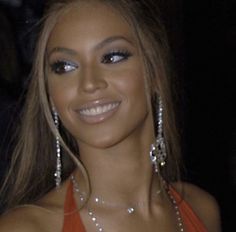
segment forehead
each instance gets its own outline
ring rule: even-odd
[[[81,41],[86,41],[93,43],[99,42],[99,40],[103,40],[105,37],[120,36],[125,37],[130,40],[134,39],[134,34],[132,28],[120,13],[112,7],[101,3],[92,1],[88,3],[80,3],[69,8],[59,17],[57,22],[50,35],[48,43],[48,47],[56,46],[62,43],[66,43],[77,44]]]

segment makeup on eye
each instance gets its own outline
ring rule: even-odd
[[[121,62],[128,59],[128,58],[133,55],[127,50],[116,50],[109,52],[102,56],[101,62],[104,64],[114,64],[120,62]]]
[[[60,75],[71,72],[77,69],[78,67],[79,66],[75,63],[70,61],[62,60],[58,60],[56,61],[51,64],[50,65],[51,71],[55,73],[56,74]]]
[[[116,50],[112,50],[101,55],[100,62],[103,64],[114,64],[127,60],[132,54],[131,52],[125,49],[123,50],[118,49]],[[68,60],[61,58],[63,59],[59,59],[54,62],[51,62],[50,67],[52,72],[58,75],[66,74],[76,70],[79,66],[77,63],[70,60]]]

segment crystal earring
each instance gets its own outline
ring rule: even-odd
[[[166,148],[165,143],[163,132],[163,106],[161,98],[159,100],[158,120],[157,136],[156,140],[154,144],[151,144],[150,158],[153,165],[156,173],[159,172],[159,166],[163,167],[166,163],[165,161],[167,156]]]
[[[56,145],[55,143],[56,149],[56,169],[54,174],[55,180],[56,188],[60,187],[61,183],[62,166],[61,159],[61,150],[59,138],[59,120],[57,111],[53,107],[53,113],[54,123],[56,127],[57,131],[56,132]]]

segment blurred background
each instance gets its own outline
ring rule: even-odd
[[[173,59],[173,67],[176,73],[175,77],[178,84],[180,98],[178,102],[180,127],[182,139],[183,154],[186,171],[184,176],[185,180],[192,182],[203,188],[215,196],[220,205],[222,216],[223,231],[235,231],[235,225],[234,220],[236,219],[234,211],[236,204],[236,114],[234,109],[236,105],[235,77],[235,52],[236,42],[235,1],[206,0],[202,3],[198,1],[184,0],[159,0],[165,22],[169,36]],[[0,0],[0,113],[0,179],[2,179],[9,162],[12,147],[14,143],[12,137],[21,107],[24,101],[24,95],[27,90],[28,82],[38,30],[37,24],[42,15],[45,2],[41,0]]]

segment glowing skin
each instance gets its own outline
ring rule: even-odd
[[[72,9],[66,14],[60,18],[50,37],[47,50],[48,52],[48,68],[49,90],[52,101],[56,108],[64,125],[76,138],[80,146],[84,144],[96,147],[109,147],[114,145],[131,136],[135,136],[151,129],[152,119],[149,113],[149,105],[147,102],[147,95],[145,91],[145,84],[143,66],[139,55],[134,36],[130,27],[126,21],[116,12],[112,10],[107,10],[106,6],[99,5],[99,12],[95,6],[82,5],[78,8]],[[89,17],[91,13],[94,17]]]
[[[85,167],[89,177],[89,184],[91,188],[91,196],[82,208],[72,212],[64,211],[65,200],[71,178],[66,179],[58,190],[54,189],[41,198],[34,202],[13,208],[0,217],[0,232],[14,231],[35,232],[50,231],[57,232],[62,231],[65,215],[76,216],[78,212],[87,231],[98,231],[87,210],[92,210],[106,232],[144,232],[163,231],[168,232],[179,231],[178,223],[174,207],[164,190],[154,198],[156,191],[160,189],[159,175],[153,175],[153,169],[149,157],[150,145],[154,140],[154,128],[148,95],[145,90],[144,71],[132,29],[114,9],[102,4],[108,1],[87,0],[85,1],[74,1],[79,7],[73,6],[57,23],[49,39],[46,53],[48,86],[51,103],[55,106],[63,124],[77,140],[79,147],[79,158]],[[207,194],[195,187],[188,184],[173,183],[174,187],[193,208],[196,213],[208,227],[208,231],[220,232],[219,217],[217,205]],[[93,199],[95,195],[118,206],[135,206],[135,213],[128,215],[127,211],[104,204],[96,204]],[[83,192],[84,181],[77,168],[73,173]],[[78,203],[79,195],[75,192],[74,197]],[[149,4],[147,0],[143,0],[141,4]],[[42,152],[41,156],[48,156],[46,152]],[[24,142],[24,136],[19,142]],[[23,194],[27,190],[23,188]],[[47,177],[46,173],[42,177]]]

